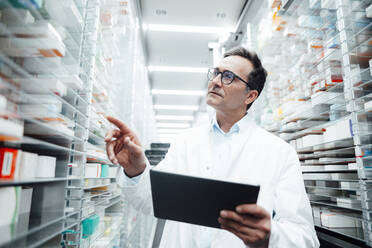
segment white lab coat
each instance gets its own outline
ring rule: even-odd
[[[291,248],[296,247],[319,247],[319,243],[314,229],[311,208],[305,190],[299,161],[295,150],[287,143],[257,126],[254,122],[250,121],[249,125],[242,130],[234,143],[236,154],[232,154],[230,167],[226,176],[223,180],[253,184],[259,184],[261,188],[257,204],[263,207],[271,214],[274,210],[276,214],[271,223],[271,233],[269,247]],[[171,146],[164,160],[155,169],[196,176],[210,177],[208,169],[212,162],[210,143],[210,137],[211,129],[209,125],[191,129],[180,135]],[[160,248],[197,248],[200,240],[200,226],[172,221],[166,221],[161,241]],[[119,185],[123,187],[126,198],[135,208],[145,213],[153,214],[149,175],[149,165],[136,185],[125,176],[122,170],[118,173],[117,180]],[[242,241],[233,234],[224,230],[214,229],[211,248],[224,248],[229,247],[233,248],[246,247]]]

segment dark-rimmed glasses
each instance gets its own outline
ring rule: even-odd
[[[223,85],[228,85],[232,83],[233,82],[235,78],[237,78],[241,81],[245,83],[250,89],[252,89],[251,85],[240,77],[238,76],[234,73],[228,70],[221,72],[216,68],[212,68],[208,70],[208,72],[207,77],[209,81],[211,81],[215,79],[220,73],[221,75],[221,83],[225,84]]]

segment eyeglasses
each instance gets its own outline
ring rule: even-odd
[[[215,79],[220,73],[221,75],[221,83],[225,84],[223,85],[228,85],[232,83],[236,77],[237,78],[243,82],[251,89],[253,88],[250,84],[238,76],[234,73],[228,70],[221,72],[216,68],[211,68],[213,69],[209,69],[208,72],[207,76],[209,81],[211,81]]]

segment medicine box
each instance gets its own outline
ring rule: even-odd
[[[55,39],[61,41],[62,41],[62,39],[60,35],[56,30],[49,22],[43,21],[38,21],[31,25],[21,25],[9,26],[7,31],[11,33],[15,36],[17,37],[38,38],[43,38],[41,37]],[[6,33],[2,33],[0,30],[0,34],[1,34],[6,37]]]
[[[39,156],[38,159],[37,167],[36,172],[36,177],[41,178],[53,178],[55,177],[56,159],[55,157],[47,156]]]
[[[10,148],[0,148],[0,178],[5,179],[14,179],[15,175],[17,174],[18,168],[20,161],[20,157],[21,151],[16,149]]]
[[[0,1],[0,8],[4,8],[9,7],[9,2],[14,8],[25,9],[29,9],[31,8],[40,9],[44,2],[44,0],[26,0],[28,1],[22,0],[9,0],[7,1]]]
[[[108,176],[110,178],[115,178],[117,173],[117,170],[120,168],[116,167],[109,167]]]
[[[33,188],[31,187],[22,187],[21,192],[18,221],[17,226],[17,232],[27,231],[29,224],[29,220],[31,208],[32,198]]]
[[[332,179],[330,173],[312,173],[310,174],[303,174],[304,181],[305,180],[328,180]]]
[[[27,104],[29,105],[24,104],[20,105],[20,109],[22,113],[30,117],[35,118],[58,118],[62,110],[62,105],[61,103],[59,104]]]
[[[37,154],[23,151],[21,153],[21,160],[19,166],[18,174],[17,176],[19,180],[23,180],[35,178],[37,168],[38,160],[38,156]]]
[[[319,104],[340,104],[344,103],[344,98],[343,93],[331,92],[326,92],[322,91],[316,93],[311,96],[311,100],[312,106],[315,106]]]
[[[60,80],[68,87],[73,88],[71,89],[76,89],[78,90],[82,88],[83,84],[82,80],[80,79],[78,75],[66,75],[62,76],[58,79]]]
[[[48,94],[50,91],[60,96],[65,96],[67,93],[67,88],[61,81],[56,78],[40,78],[34,77],[36,78],[29,78],[15,79],[13,80],[17,82],[21,85],[21,89],[28,93],[35,94]]]
[[[28,9],[6,8],[1,10],[1,22],[5,24],[12,25],[16,25],[14,24],[28,26],[24,24],[30,24],[34,22],[35,20]]]
[[[368,18],[372,18],[372,4],[370,5],[366,8],[366,15]]]
[[[102,170],[101,164],[97,163],[87,163],[85,166],[85,178],[97,178],[101,177],[101,168]]]
[[[31,57],[32,58],[24,58],[23,65],[26,70],[32,73],[37,74],[49,74],[53,73],[58,72],[63,65],[60,57],[49,57],[45,58],[39,57],[35,58]]]
[[[66,50],[65,46],[63,42],[56,39],[49,38],[29,38],[7,37],[5,38],[0,38],[0,46],[3,52],[9,56],[16,57],[31,57],[35,56],[50,57],[57,57],[55,56],[61,57],[65,56]],[[37,73],[32,71],[28,71],[32,73]],[[38,65],[39,67],[43,67],[39,64]]]
[[[71,0],[66,0],[62,1],[58,0],[48,0],[47,2],[46,0],[44,7],[45,9],[48,13],[52,20],[54,20],[60,23],[61,25],[69,27],[81,27],[83,21],[79,11],[75,5],[75,1]]]
[[[21,199],[21,187],[17,186],[18,187],[0,187],[0,226],[2,226],[3,227],[2,232],[2,240],[4,237],[9,235],[10,228],[8,229],[7,230],[7,226],[11,224],[15,224],[18,220],[20,197]]]
[[[63,123],[55,122],[46,122],[44,126],[34,123],[29,123],[25,124],[25,133],[31,135],[47,136],[51,135],[52,136],[61,135],[73,136],[75,131],[69,128],[68,127],[68,126]],[[67,137],[66,137],[64,138],[69,138]]]
[[[98,215],[95,214],[91,216],[82,221],[82,227],[83,239],[88,237],[92,235],[96,230],[98,226],[100,219]]]
[[[359,183],[357,182],[340,182],[341,189],[342,188],[359,188]]]
[[[343,180],[341,179],[350,180],[358,180],[358,175],[355,173],[333,173],[331,174],[332,176],[332,180]]]
[[[337,170],[348,170],[348,166],[346,165],[325,165],[324,168],[324,170],[328,171]]]
[[[102,164],[101,167],[101,177],[108,177],[109,171],[109,165],[105,164]]]
[[[360,227],[360,222],[353,218],[346,216],[342,212],[328,211],[322,211],[321,214],[321,225],[330,228],[345,228]]]
[[[323,143],[323,135],[305,135],[307,136],[302,137],[302,143],[303,147],[313,146]]]
[[[2,95],[0,95],[0,110],[5,110],[7,106],[7,101],[6,97],[5,97]]]
[[[0,136],[2,136],[2,139],[19,139],[23,136],[24,130],[24,128],[23,123],[19,123],[11,120],[10,119],[6,119],[0,118]]]

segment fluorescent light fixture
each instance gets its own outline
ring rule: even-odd
[[[179,134],[175,133],[158,133],[157,137],[160,138],[174,138]]]
[[[160,120],[179,120],[192,121],[194,118],[194,116],[177,115],[157,115],[156,114],[155,119]]]
[[[155,125],[159,128],[161,127],[164,128],[189,128],[192,126],[188,123],[157,123],[157,125]]]
[[[179,32],[194,33],[213,34],[217,34],[233,32],[235,28],[231,27],[227,27],[223,28],[219,27],[197,26],[181,25],[173,25],[153,24],[143,24],[143,30],[147,31],[153,31],[174,32]]]
[[[199,106],[195,105],[153,105],[153,108],[156,110],[191,110],[193,111],[198,110]]]
[[[167,72],[182,72],[199,73],[207,73],[208,69],[209,68],[203,67],[188,67],[170,66],[158,66],[150,65],[149,64],[148,69],[151,73],[152,71]]]
[[[154,95],[177,95],[194,96],[204,96],[206,95],[206,91],[200,90],[166,90],[156,89],[152,89],[151,92]]]
[[[182,129],[157,129],[158,134],[175,134],[179,133],[183,131]]]

